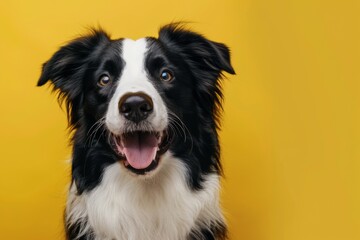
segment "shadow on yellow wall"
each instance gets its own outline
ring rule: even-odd
[[[192,21],[191,28],[204,34],[211,39],[225,43],[231,47],[234,66],[238,74],[225,82],[225,109],[223,130],[221,136],[226,177],[223,186],[223,205],[227,215],[232,239],[257,240],[333,240],[360,239],[360,100],[359,67],[360,51],[359,2],[335,4],[327,1],[237,1],[142,1],[60,1],[56,2],[43,0],[25,1],[1,0],[0,5],[0,96],[1,156],[0,179],[0,239],[63,239],[62,214],[70,168],[65,161],[71,155],[67,142],[65,113],[58,109],[55,96],[49,94],[50,90],[35,88],[41,65],[57,48],[68,40],[84,32],[85,27],[101,25],[115,37],[137,38],[149,35],[156,35],[159,26],[173,21],[184,20]]]

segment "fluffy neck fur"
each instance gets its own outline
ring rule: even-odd
[[[93,239],[142,240],[164,239],[168,240],[199,239],[209,239],[201,233],[206,229],[222,229],[224,224],[219,205],[219,175],[211,174],[206,176],[204,189],[195,192],[188,187],[185,175],[187,171],[180,160],[167,153],[164,157],[162,166],[154,179],[140,179],[128,174],[119,162],[106,168],[103,180],[100,185],[91,191],[78,196],[74,187],[70,191],[67,209],[67,217],[68,227],[81,226],[78,237],[93,235]],[[218,235],[224,234],[219,231]]]

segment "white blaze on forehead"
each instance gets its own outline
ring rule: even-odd
[[[145,58],[145,54],[147,51],[147,45],[146,40],[147,39],[143,38],[135,41],[130,39],[124,39],[123,41],[122,56],[126,64],[125,67],[123,75],[125,74],[130,75],[126,77],[133,77],[138,78],[142,76],[140,75],[146,75],[145,69],[144,66]]]
[[[145,60],[148,49],[146,37],[138,40],[124,39],[122,43],[122,56],[121,56],[125,63],[125,65],[117,85],[116,90],[109,104],[108,111],[106,117],[106,123],[109,130],[116,134],[118,134],[125,130],[121,128],[123,127],[125,120],[119,113],[118,103],[123,95],[131,93],[142,92],[151,97],[154,105],[153,113],[147,119],[152,125],[155,130],[160,131],[164,130],[167,124],[167,111],[164,103],[159,94],[149,79],[145,67]]]

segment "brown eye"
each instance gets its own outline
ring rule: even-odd
[[[99,86],[102,87],[103,87],[110,83],[110,77],[107,75],[102,75],[99,80],[98,83]]]
[[[166,70],[163,70],[160,75],[160,79],[164,81],[169,81],[173,80],[174,76],[173,75],[170,71]]]

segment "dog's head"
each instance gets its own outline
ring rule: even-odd
[[[87,149],[99,144],[112,150],[118,160],[123,160],[124,166],[132,172],[142,175],[150,173],[158,167],[162,155],[170,149],[173,154],[186,158],[198,154],[195,158],[205,158],[197,162],[189,159],[188,162],[199,168],[210,165],[206,168],[219,168],[218,157],[218,145],[216,131],[220,104],[222,95],[219,81],[223,71],[234,74],[230,61],[229,50],[224,44],[213,42],[196,33],[183,29],[180,25],[172,24],[161,28],[158,38],[147,37],[135,41],[128,39],[110,39],[109,35],[101,30],[95,30],[89,35],[73,40],[54,54],[50,60],[43,65],[42,73],[37,86],[41,86],[50,80],[62,99],[66,100],[70,127],[75,130],[74,144],[83,145]],[[213,156],[206,156],[210,149]],[[210,161],[214,165],[204,163]]]

